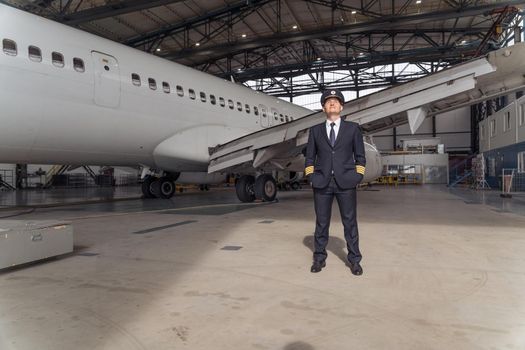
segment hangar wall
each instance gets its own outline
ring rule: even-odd
[[[471,149],[471,132],[470,107],[465,107],[436,116],[435,137],[439,137],[445,146],[445,152],[462,151],[469,152]],[[417,139],[433,137],[433,131],[432,118],[427,118],[418,130],[413,136],[410,132],[409,125],[407,124],[396,128],[395,133],[396,145],[401,145],[401,140],[406,139]],[[390,129],[374,134],[373,137],[374,142],[380,151],[390,151],[394,150],[394,130]]]

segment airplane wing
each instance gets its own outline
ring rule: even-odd
[[[349,102],[345,104],[342,116],[361,125],[364,135],[409,123],[413,134],[427,117],[525,89],[525,43],[519,43],[513,46],[494,51],[486,55],[407,83],[401,84]],[[310,127],[323,121],[325,117],[324,112],[317,112],[290,122],[256,132],[210,149],[210,160],[208,172],[226,171],[239,172],[253,169],[303,171],[302,152],[308,139],[308,131]]]

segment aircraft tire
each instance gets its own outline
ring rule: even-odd
[[[236,189],[236,193],[238,198],[241,202],[252,202],[255,200],[255,196],[253,188],[255,180],[253,176],[249,175],[242,175],[238,180],[235,185]]]
[[[255,182],[254,187],[255,197],[264,201],[269,202],[274,201],[276,197],[277,193],[277,185],[275,179],[269,174],[263,174],[258,176]]]
[[[143,181],[141,187],[141,188],[144,198],[156,198],[155,194],[151,191],[152,187],[152,183],[156,180],[154,177],[150,176],[146,176]]]
[[[176,188],[175,183],[168,177],[161,177],[153,182],[150,187],[153,194],[158,198],[166,199],[170,199],[175,194]]]

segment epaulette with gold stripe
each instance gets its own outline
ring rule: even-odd
[[[314,171],[314,166],[309,166],[305,168],[305,175],[307,176],[313,173]]]
[[[364,176],[365,172],[365,166],[360,165],[356,165],[356,172]]]

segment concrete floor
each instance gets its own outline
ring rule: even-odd
[[[335,204],[327,267],[317,275],[309,272],[314,221],[312,197],[309,190],[281,193],[279,203],[239,205],[231,189],[218,189],[205,193],[182,194],[171,201],[143,200],[0,212],[0,216],[21,219],[68,219],[74,223],[76,252],[67,257],[0,273],[0,350],[43,349],[279,349],[287,350],[384,349],[525,349],[525,217],[469,201],[464,194],[452,193],[440,186],[389,188],[358,192],[359,219],[364,276],[354,277],[346,266],[342,229]]]

